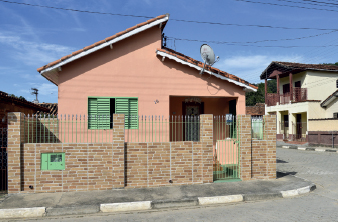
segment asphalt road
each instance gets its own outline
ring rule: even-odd
[[[309,194],[304,195],[292,198],[277,199],[265,201],[253,202],[242,202],[235,204],[219,205],[215,206],[172,209],[141,212],[110,214],[101,214],[77,216],[52,217],[48,218],[24,220],[20,219],[20,221],[56,221],[77,222],[96,221],[94,222],[109,221],[168,221],[172,222],[177,221],[273,221],[338,221],[338,154],[334,153],[281,149],[277,149],[278,164],[277,165],[278,171],[291,174],[312,181],[317,185],[317,189]]]

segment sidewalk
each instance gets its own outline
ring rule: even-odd
[[[334,152],[338,153],[338,149],[337,148],[323,147],[319,147],[309,146],[308,143],[302,144],[298,144],[286,143],[281,141],[277,141],[277,148],[294,149],[296,149],[304,151],[310,151],[327,152]]]
[[[162,208],[228,203],[233,202],[263,200],[277,198],[289,197],[307,193],[315,189],[315,185],[310,182],[294,176],[278,174],[279,178],[275,180],[260,180],[240,182],[225,182],[197,185],[188,185],[153,188],[127,189],[117,189],[105,191],[72,192],[56,193],[20,194],[7,196],[0,201],[0,218],[40,217],[45,216],[68,215],[108,212],[157,209]]]

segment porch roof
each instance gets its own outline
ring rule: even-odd
[[[260,80],[267,79],[275,79],[278,73],[281,77],[290,73],[296,74],[307,70],[324,71],[338,72],[338,66],[334,65],[316,64],[306,64],[300,63],[284,62],[274,61],[270,63],[270,64],[262,73],[260,76]]]
[[[221,79],[232,83],[241,87],[243,87],[246,92],[256,92],[258,88],[258,87],[236,76],[208,65],[205,65],[205,69],[204,72],[208,73],[216,77]],[[189,66],[198,70],[202,70],[203,68],[203,63],[200,61],[196,60],[181,53],[175,51],[171,49],[164,47],[161,48],[156,50],[156,54],[163,57],[168,58],[184,65],[185,65]]]
[[[322,108],[323,107],[326,107],[338,97],[338,90],[337,90],[327,98],[320,104]]]

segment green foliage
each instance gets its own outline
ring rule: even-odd
[[[254,85],[258,86],[257,92],[250,92],[246,93],[246,106],[253,106],[257,103],[265,103],[265,83],[259,83]],[[268,80],[268,93],[276,93],[277,91],[277,85],[276,80]]]
[[[334,63],[323,63],[323,65],[334,65],[338,66],[338,62]]]
[[[14,98],[21,99],[27,101],[23,96],[20,96],[18,97],[13,94],[9,94],[7,95]]]

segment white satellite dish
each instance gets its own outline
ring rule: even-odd
[[[205,44],[203,44],[200,49],[201,56],[204,62],[203,68],[200,73],[201,75],[204,71],[205,67],[206,64],[210,66],[211,66],[220,59],[219,58],[218,55],[215,62],[215,55],[213,50],[209,45]]]

